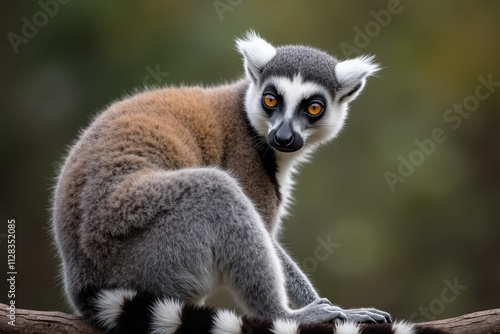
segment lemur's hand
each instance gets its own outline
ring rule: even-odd
[[[324,298],[320,298],[306,306],[293,312],[291,319],[296,321],[300,323],[317,323],[330,322],[336,320],[340,321],[344,321],[349,320],[348,316],[344,312],[344,310],[336,306],[333,306],[328,299]]]
[[[347,316],[347,320],[362,323],[391,323],[392,319],[389,313],[378,310],[374,308],[361,308],[357,309],[351,309],[341,310]]]
[[[295,319],[302,323],[308,323],[329,322],[334,321],[338,322],[349,321],[359,323],[391,323],[392,319],[389,313],[372,308],[344,309],[333,305],[327,298],[320,298],[305,307],[296,311]]]

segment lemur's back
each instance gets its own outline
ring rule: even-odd
[[[228,135],[226,126],[231,126],[237,130],[243,129],[240,123],[244,114],[239,108],[238,99],[227,99],[215,89],[206,89],[199,87],[186,87],[184,88],[170,88],[147,91],[113,104],[109,109],[103,112],[83,134],[70,156],[83,161],[86,166],[99,165],[103,169],[113,170],[121,175],[130,173],[133,169],[121,171],[120,167],[131,167],[134,162],[137,169],[149,168],[174,169],[194,167],[204,165],[220,165],[224,159],[225,139]],[[245,85],[241,82],[229,87],[240,95]],[[226,110],[225,115],[219,110]]]

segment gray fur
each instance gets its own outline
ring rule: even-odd
[[[308,323],[316,323],[338,319],[357,321],[391,321],[387,313],[372,309],[343,310],[320,297],[306,276],[276,240],[278,226],[290,196],[293,162],[299,156],[283,154],[260,156],[253,143],[265,141],[265,136],[256,139],[248,129],[248,121],[260,133],[269,130],[252,124],[261,111],[251,116],[252,107],[248,103],[256,84],[277,77],[293,78],[299,72],[305,81],[315,82],[333,93],[340,86],[334,73],[337,60],[323,52],[310,48],[295,46],[278,48],[274,57],[273,48],[262,40],[258,41],[267,48],[267,58],[255,59],[260,53],[243,46],[248,79],[231,85],[206,89],[164,90],[149,92],[116,104],[97,118],[72,149],[60,174],[54,195],[53,218],[54,237],[61,257],[65,292],[74,309],[89,318],[96,317],[96,293],[108,290],[107,298],[117,289],[125,290],[117,299],[145,292],[165,300],[170,299],[199,305],[219,286],[227,286],[246,311],[251,314],[273,319],[285,319]],[[323,129],[334,133],[319,136],[323,142],[337,134],[329,123]],[[314,133],[305,138],[309,151],[321,140],[309,143]],[[113,312],[99,315],[106,324],[113,324],[116,319],[105,319]],[[192,99],[198,99],[194,109],[190,107]],[[280,189],[284,197],[282,202],[276,189]],[[369,73],[355,80],[363,80]],[[339,108],[345,114],[345,105]],[[265,150],[273,150],[268,144]]]
[[[270,77],[286,77],[291,79],[299,73],[305,81],[315,82],[326,88],[333,93],[338,89],[338,83],[335,76],[335,66],[339,61],[323,51],[309,47],[297,45],[277,47],[275,57],[264,66],[262,70],[261,80],[264,81]]]

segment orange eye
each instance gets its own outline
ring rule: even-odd
[[[264,104],[268,107],[272,108],[276,106],[277,105],[277,101],[275,97],[276,96],[270,95],[272,94],[268,94],[264,96]]]
[[[318,103],[312,103],[308,106],[307,111],[310,115],[311,115],[315,116],[322,112],[322,106]]]

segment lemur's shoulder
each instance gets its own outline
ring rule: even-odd
[[[208,87],[197,86],[175,87],[170,87],[159,89],[150,89],[125,98],[112,104],[96,118],[84,135],[95,138],[92,142],[96,152],[124,151],[124,147],[133,147],[138,151],[160,151],[163,160],[162,168],[171,168],[192,167],[206,165],[220,165],[225,153],[225,143],[229,134],[241,132],[243,125],[241,121],[243,96],[237,99],[238,95],[244,95],[244,83],[239,83]]]

